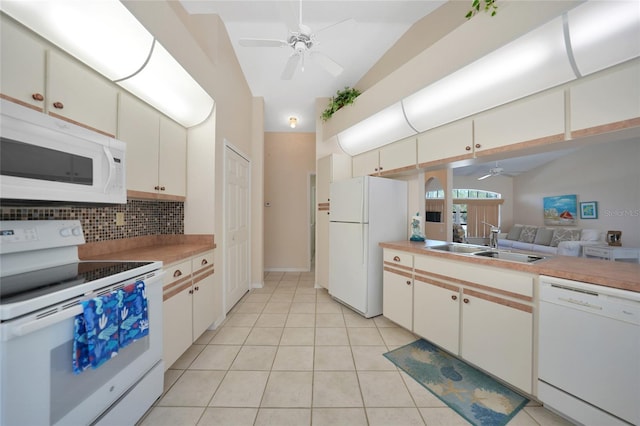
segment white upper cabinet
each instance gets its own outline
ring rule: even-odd
[[[581,132],[575,135],[575,131],[586,131],[591,128],[590,133],[600,133],[608,130],[599,127],[615,124],[610,130],[631,126],[634,123],[624,123],[625,121],[640,118],[640,61],[636,59],[633,63],[600,73],[577,83],[570,88],[570,117],[572,137],[580,136]]]
[[[417,157],[417,161],[420,168],[433,162],[438,162],[445,159],[453,159],[457,160],[473,157],[473,129],[471,120],[463,120],[434,129],[423,133],[418,136]]]
[[[115,135],[117,130],[117,104],[118,90],[113,84],[87,67],[68,57],[64,54],[49,49],[47,59],[47,86],[46,103],[49,114],[55,115],[110,135]]]
[[[159,161],[158,182],[161,194],[184,196],[186,195],[186,166],[187,134],[186,129],[179,124],[168,118],[160,114],[159,155]]]
[[[564,106],[564,91],[559,89],[519,100],[481,114],[474,118],[474,151],[476,155],[483,152],[517,143],[528,142],[532,144],[539,144],[564,140],[565,129]]]
[[[118,123],[119,127],[118,138],[127,143],[127,190],[149,193],[151,198],[182,197],[186,196],[186,129],[164,116],[144,102],[129,94],[123,92],[120,97],[118,112]]]
[[[142,101],[127,93],[122,93],[119,100],[118,119],[118,138],[126,143],[127,167],[127,190],[153,192],[158,184],[159,144],[159,113]]]
[[[415,169],[417,164],[416,140],[415,136],[382,147],[379,151],[379,170],[380,174],[383,174],[394,171],[399,171],[403,169]]]
[[[3,97],[21,104],[34,107],[42,112],[45,106],[44,100],[45,90],[45,47],[37,37],[3,15],[0,24],[0,51],[2,55],[0,62],[0,89]]]
[[[352,169],[353,177],[356,177],[370,175],[377,175],[379,171],[379,150],[374,150],[370,151],[357,155],[352,158]]]

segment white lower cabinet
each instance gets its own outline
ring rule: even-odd
[[[383,281],[383,315],[390,320],[407,329],[412,330],[413,312],[413,256],[403,252],[385,249],[383,257],[384,258]]]
[[[215,320],[213,275],[214,271],[213,262],[213,251],[209,251],[181,262],[164,267],[167,272],[163,289],[163,358],[166,370],[170,367]]]
[[[460,288],[450,285],[428,280],[422,277],[416,276],[414,281],[413,320],[414,332],[443,348],[453,353],[459,353],[460,301]]]
[[[462,299],[461,346],[460,354],[463,358],[522,390],[532,394],[533,374],[533,315],[531,307],[524,305],[509,306],[509,301],[481,293],[471,295],[465,290]]]
[[[414,255],[384,248],[384,271],[383,297],[384,315],[391,320],[463,359],[529,394],[533,394],[534,312],[533,288],[535,275],[512,270],[429,256]],[[414,265],[410,268],[406,267],[409,257]]]

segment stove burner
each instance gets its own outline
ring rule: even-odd
[[[24,301],[93,281],[147,265],[153,262],[80,261],[82,262],[68,264],[4,277],[1,278],[0,293],[0,305]]]

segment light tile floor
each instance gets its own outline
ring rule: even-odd
[[[139,422],[140,426],[211,425],[237,426],[246,425],[329,425],[333,426],[368,425],[468,425],[466,421],[384,357],[383,353],[415,340],[415,336],[381,316],[368,320],[333,300],[324,289],[314,289],[313,273],[272,273],[265,273],[265,288],[252,290],[234,307],[218,330],[205,332],[165,374],[165,387],[163,395]],[[536,404],[529,404],[509,424],[514,426],[569,425],[566,421]]]

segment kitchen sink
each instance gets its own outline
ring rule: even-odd
[[[523,253],[518,253],[503,251],[492,250],[490,251],[482,251],[471,253],[476,256],[488,257],[497,259],[506,260],[524,263],[530,263],[538,261],[545,258],[541,256],[527,254]]]
[[[455,253],[465,253],[467,254],[479,252],[487,249],[487,246],[481,246],[465,244],[457,243],[452,243],[448,244],[428,247],[430,249]]]

